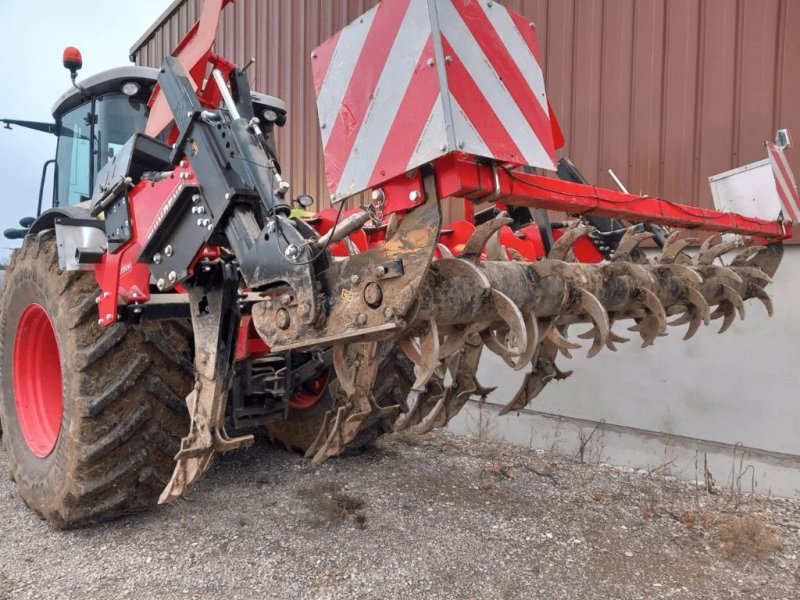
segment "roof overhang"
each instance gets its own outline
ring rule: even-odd
[[[129,55],[131,62],[136,62],[136,56],[139,50],[152,38],[155,33],[173,14],[179,10],[182,5],[186,3],[186,0],[173,0],[168,7],[139,38],[130,49]]]
[[[60,96],[54,105],[52,111],[53,116],[57,119],[63,114],[85,102],[87,99],[111,92],[120,91],[122,84],[129,81],[147,85],[157,82],[159,70],[154,68],[135,66],[123,66],[98,73],[79,82],[82,90],[73,87],[69,89]]]

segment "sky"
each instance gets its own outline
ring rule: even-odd
[[[0,0],[0,55],[5,61],[0,74],[0,117],[39,121],[52,121],[51,109],[56,99],[70,87],[69,73],[62,65],[62,51],[67,46],[76,46],[82,51],[83,65],[77,81],[107,69],[130,64],[129,49],[170,4],[170,0]],[[0,179],[2,186],[0,197],[0,257],[6,257],[20,243],[2,238],[2,230],[18,226],[19,218],[35,215],[42,165],[55,154],[55,136],[14,126],[12,131],[0,128]],[[49,198],[46,187],[45,198]]]

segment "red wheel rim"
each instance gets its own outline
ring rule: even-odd
[[[305,410],[315,405],[323,395],[327,387],[329,376],[329,371],[322,376],[308,385],[306,390],[297,394],[290,400],[289,405],[292,409],[299,410]]]
[[[24,439],[31,452],[39,458],[46,458],[53,450],[60,434],[63,405],[60,357],[58,343],[52,323],[45,309],[40,304],[31,304],[24,311],[19,321],[14,346],[13,384],[18,423]]]

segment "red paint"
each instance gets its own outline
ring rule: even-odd
[[[584,185],[515,171],[511,174],[502,169],[499,172],[500,189],[497,199],[509,204],[565,212],[569,214],[590,214],[617,218],[634,222],[645,222],[690,229],[699,229],[710,232],[725,232],[751,236],[759,236],[771,241],[781,241],[791,237],[791,229],[787,224],[679,204],[655,198],[632,195],[594,186]],[[459,197],[467,194],[476,199],[485,198],[495,193],[493,172],[489,166],[466,160],[447,157],[435,162],[438,188],[441,197]]]
[[[523,162],[522,153],[491,105],[462,62],[448,41],[446,37],[442,35],[442,41],[445,54],[453,58],[447,69],[450,92],[460,106],[469,121],[475,126],[478,133],[493,155]]]
[[[601,252],[596,247],[592,241],[586,236],[580,236],[572,246],[572,250],[575,257],[580,263],[601,263],[605,258]],[[552,230],[554,242],[559,239],[567,232],[562,227]]]
[[[218,26],[222,10],[235,0],[205,0],[200,18],[183,38],[172,53],[179,61],[189,75],[191,83],[195,89],[202,88],[209,60],[212,56],[212,51],[216,38]],[[173,120],[173,116],[164,95],[160,92],[160,87],[156,86],[148,104],[151,108],[146,128],[146,134],[156,136],[164,130]],[[229,70],[222,73],[227,77]]]
[[[334,123],[326,125],[333,128],[325,148],[326,160],[327,181],[338,183],[350,156],[360,128],[371,102],[372,97],[409,6],[411,0],[395,0],[380,5],[372,22],[360,55],[355,65],[351,81],[339,112]]]
[[[466,221],[457,221],[444,227],[440,236],[440,243],[449,249],[453,255],[457,255],[462,252],[466,243],[474,232],[476,227],[473,224]]]
[[[324,375],[309,384],[306,391],[300,392],[293,397],[289,402],[289,406],[296,410],[305,410],[315,405],[323,396],[327,388],[330,376],[330,371],[327,371]]]
[[[58,343],[52,322],[46,310],[40,304],[31,304],[23,312],[18,323],[13,352],[13,384],[17,417],[22,435],[31,453],[40,458],[48,457],[55,447],[60,433],[63,408],[61,365]]]
[[[529,86],[527,80],[483,9],[475,3],[467,4],[456,2],[452,4],[459,13],[494,70],[528,122],[550,159],[555,162],[555,151],[549,116],[544,111],[534,92]],[[528,36],[523,38],[530,48],[529,38],[536,35],[528,25],[527,29]],[[456,91],[451,83],[451,90],[455,95]],[[476,126],[479,121],[471,120]],[[500,159],[504,155],[494,155]]]
[[[312,74],[316,93],[318,97],[326,77],[342,31],[338,31],[335,35],[313,51],[312,56]]]
[[[369,183],[370,187],[385,181],[388,173],[402,172],[407,169],[419,141],[422,137],[428,120],[439,96],[439,79],[436,67],[427,65],[429,59],[434,59],[433,37],[430,36],[423,50],[411,80],[399,107],[397,114],[381,150]]]
[[[500,230],[499,239],[500,243],[507,249],[513,249],[520,253],[527,261],[534,261],[547,255],[541,237],[538,225],[534,224],[520,229],[516,232],[512,231],[510,227],[504,227]]]
[[[235,358],[236,362],[253,358],[264,356],[270,352],[270,348],[258,334],[253,323],[251,315],[245,315],[241,317],[240,325],[237,336]]]

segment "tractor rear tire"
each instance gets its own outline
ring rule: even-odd
[[[338,384],[333,380],[316,403],[305,409],[289,408],[288,419],[271,422],[267,426],[268,434],[273,441],[278,442],[290,449],[306,452],[316,439],[324,423],[326,415],[334,407]],[[375,383],[373,394],[376,401],[380,406],[403,405],[415,379],[413,365],[396,345],[385,355]],[[343,454],[351,454],[363,452],[372,448],[379,437],[393,430],[394,420],[386,417],[376,417],[374,420],[364,423],[354,439],[347,446]]]
[[[4,425],[3,440],[11,473],[23,502],[60,529],[111,519],[153,507],[170,478],[181,438],[188,430],[189,418],[184,399],[192,387],[191,328],[184,322],[154,322],[133,326],[118,323],[105,328],[99,327],[95,299],[99,293],[93,272],[60,272],[53,232],[26,239],[21,249],[15,252],[6,275],[5,290],[0,301],[0,416]]]

